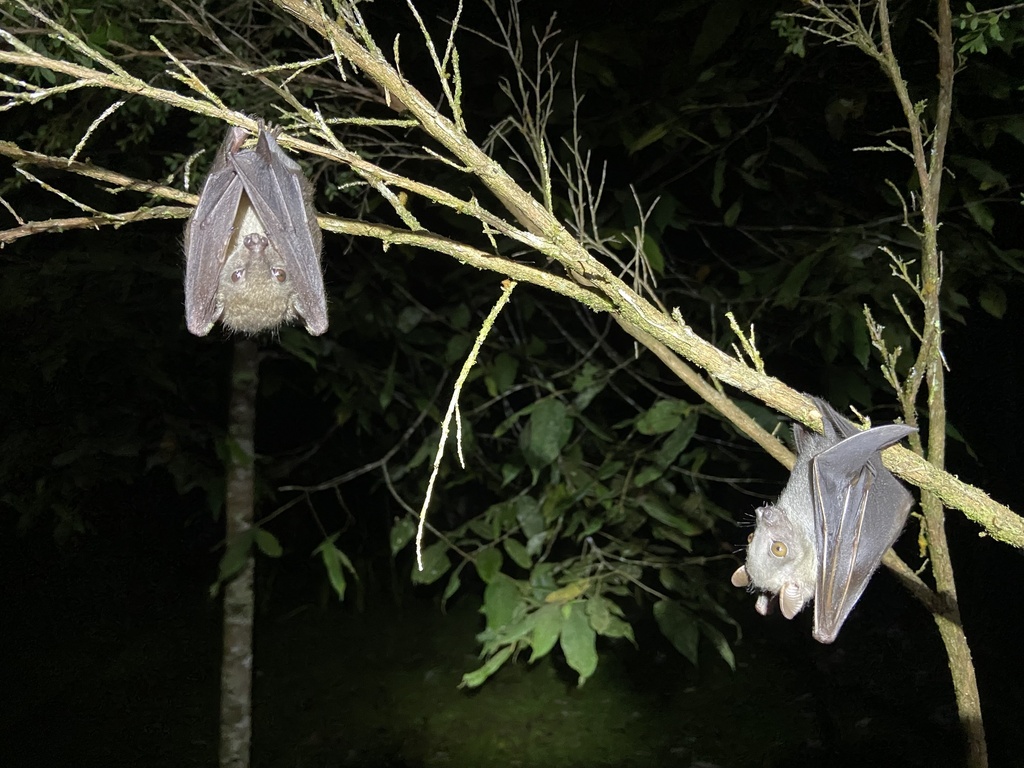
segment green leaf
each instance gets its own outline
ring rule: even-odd
[[[346,556],[336,546],[333,542],[323,542],[313,554],[319,553],[328,575],[329,581],[340,601],[344,601],[347,584],[342,568],[343,564],[354,574],[354,569]]]
[[[430,584],[437,580],[452,566],[447,554],[448,546],[445,542],[439,541],[425,548],[422,553],[423,568],[422,572],[414,562],[412,569],[412,582],[416,584]]]
[[[698,422],[698,413],[694,410],[683,422],[678,425],[672,433],[659,448],[654,457],[656,463],[663,468],[670,466],[687,447],[695,433]]]
[[[448,365],[463,360],[466,356],[474,341],[473,337],[466,335],[456,335],[449,338],[446,348],[445,361]]]
[[[961,195],[965,200],[968,212],[978,227],[991,235],[995,222],[995,218],[990,209],[982,200],[982,199],[974,190],[968,189],[965,185],[961,185],[960,188]]]
[[[586,611],[590,624],[598,635],[604,635],[611,622],[612,616],[610,608],[610,601],[601,596],[597,596],[586,601],[585,605]]]
[[[554,563],[548,562],[540,562],[535,565],[530,574],[529,583],[535,599],[543,600],[546,595],[558,588],[558,584],[555,579],[554,574],[556,567]]]
[[[710,4],[699,33],[690,51],[690,66],[699,66],[723,46],[736,29],[742,17],[746,4],[740,0],[718,0]]]
[[[689,412],[691,407],[688,403],[678,400],[670,400],[664,399],[658,401],[650,408],[636,419],[636,428],[641,434],[648,435],[662,434],[676,429],[685,414]]]
[[[1002,319],[1005,313],[1007,306],[1007,298],[1004,289],[999,285],[992,283],[988,283],[981,290],[979,296],[979,302],[982,308],[989,314],[998,319]]]
[[[578,685],[582,686],[597,668],[596,635],[586,615],[584,606],[580,603],[573,603],[563,607],[562,611],[565,618],[560,637],[560,644],[568,665],[579,674]]]
[[[500,352],[490,366],[486,380],[489,395],[493,397],[501,395],[509,391],[514,383],[518,369],[518,360],[505,352]]]
[[[659,627],[664,635],[680,653],[695,666],[697,665],[698,653],[699,627],[692,614],[673,601],[667,600],[661,600],[653,605],[653,612]]]
[[[773,141],[776,145],[788,152],[798,159],[804,166],[810,170],[821,173],[826,173],[828,169],[816,156],[800,143],[788,138],[778,137]]]
[[[979,191],[986,192],[994,189],[1003,190],[1008,188],[1009,182],[1005,175],[993,168],[986,160],[958,155],[951,158],[951,164],[962,168],[979,183]]]
[[[737,400],[736,403],[746,414],[752,418],[764,429],[770,433],[774,434],[781,424],[781,420],[777,413],[761,404],[750,401],[741,400]]]
[[[565,405],[557,399],[548,398],[538,403],[530,415],[529,421],[521,436],[521,448],[530,467],[536,470],[548,466],[557,458],[571,436],[573,426],[573,422]]]
[[[385,378],[378,395],[378,401],[382,410],[386,410],[393,397],[395,388],[396,359],[393,355],[391,363],[385,373]]]
[[[661,478],[665,474],[665,469],[660,466],[647,466],[636,473],[633,482],[638,487],[643,487]]]
[[[1020,143],[1024,143],[1024,115],[1010,115],[1003,118],[996,123],[999,130],[1007,134],[1015,139]]]
[[[644,134],[628,143],[626,148],[629,154],[633,154],[660,140],[666,136],[668,132],[668,128],[666,123],[659,123],[648,129]]]
[[[711,197],[712,202],[716,208],[721,208],[722,202],[721,196],[724,189],[724,179],[726,163],[726,158],[722,155],[717,161],[714,169],[713,182]]]
[[[420,322],[424,315],[424,311],[415,306],[406,306],[400,313],[395,323],[396,327],[400,334],[404,335],[410,333]]]
[[[520,496],[511,503],[515,514],[515,519],[528,539],[545,532],[547,527],[542,513],[535,499],[529,496]]]
[[[715,130],[716,135],[720,138],[725,139],[733,134],[732,122],[728,111],[716,108],[711,111],[711,123]],[[716,69],[712,67],[702,72],[699,77],[702,82],[712,79],[716,76]]]
[[[321,352],[321,345],[314,339],[307,334],[290,327],[283,327],[279,337],[280,346],[292,356],[304,362],[315,370],[317,366]]]
[[[578,392],[577,396],[573,399],[573,406],[578,413],[582,413],[586,409],[596,396],[604,390],[608,382],[606,378],[602,377],[595,380],[593,377],[585,377],[584,373],[575,378],[573,385],[574,391]],[[587,382],[586,386],[582,386],[585,379]]]
[[[501,552],[492,546],[477,553],[475,559],[475,567],[480,577],[485,584],[489,584],[500,570],[503,560]]]
[[[503,543],[506,552],[509,556],[516,564],[525,569],[529,569],[532,564],[532,559],[527,552],[526,547],[516,539],[510,538],[506,538]]]
[[[507,645],[493,655],[480,667],[477,670],[464,674],[459,687],[476,688],[483,684],[487,679],[500,669],[503,664],[509,659],[515,649],[515,645]]]
[[[657,525],[653,527],[652,533],[654,537],[666,541],[670,541],[682,550],[686,552],[692,552],[693,547],[691,537],[682,535],[679,531],[665,526]]]
[[[463,303],[457,306],[452,312],[450,319],[452,326],[458,330],[464,330],[468,327],[470,319],[470,311],[467,305]]]
[[[645,234],[643,245],[643,252],[652,270],[658,275],[663,275],[665,268],[665,259],[661,249],[657,241],[649,234]]]
[[[723,222],[727,227],[731,227],[735,226],[743,207],[743,198],[740,197],[727,209],[723,216]]]
[[[250,529],[233,537],[229,543],[223,556],[220,561],[218,580],[222,582],[229,580],[242,571],[251,556],[251,550],[254,534],[257,529]]]
[[[702,634],[710,641],[726,664],[734,671],[736,668],[734,655],[730,645],[722,633],[715,626],[703,621],[699,621],[699,627]]]
[[[628,640],[635,646],[637,645],[634,635],[632,626],[627,622],[621,618],[615,616],[611,616],[607,626],[599,634],[605,637],[612,638],[624,638]]]
[[[502,480],[501,487],[505,487],[514,480],[524,469],[523,465],[517,464],[506,463],[502,465],[501,470]]]
[[[790,272],[783,281],[776,295],[774,305],[784,307],[788,309],[795,306],[804,285],[818,259],[817,254],[812,254],[801,260]]]
[[[598,479],[602,481],[607,481],[620,476],[625,468],[625,463],[616,459],[611,461],[607,461],[598,469]]]
[[[269,557],[278,558],[283,554],[283,549],[277,538],[270,532],[262,528],[254,528],[254,539],[255,543],[261,552]]]
[[[645,494],[638,499],[639,506],[653,519],[665,525],[675,529],[688,536],[698,535],[705,529],[696,523],[678,515],[670,509],[661,497]]]
[[[410,518],[404,517],[396,520],[390,531],[390,546],[392,557],[400,551],[412,540],[416,532],[416,523]]]
[[[527,554],[533,559],[541,553],[548,539],[548,532],[544,530],[530,537],[527,542],[526,547]]]
[[[561,606],[552,604],[543,606],[535,612],[533,626],[530,639],[532,653],[529,660],[531,664],[548,654],[557,642],[564,622]]]
[[[544,597],[545,603],[559,603],[563,604],[575,601],[589,589],[591,585],[591,581],[588,577],[571,581],[548,594]]]
[[[486,516],[491,520],[497,531],[510,531],[518,528],[519,524],[516,518],[516,500],[492,505],[487,511]]]
[[[582,393],[588,390],[598,383],[604,378],[602,369],[592,363],[586,362],[583,366],[576,374],[573,379],[572,386],[573,391],[577,393]]]
[[[483,606],[480,610],[485,614],[487,630],[495,631],[511,623],[517,609],[521,603],[523,598],[517,583],[503,574],[498,573],[485,589]]]
[[[445,589],[442,595],[441,601],[442,609],[446,605],[448,600],[457,592],[461,585],[461,572],[467,561],[462,561],[453,571],[449,579]]]

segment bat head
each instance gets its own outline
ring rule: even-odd
[[[756,511],[757,525],[748,545],[746,564],[742,568],[750,584],[763,591],[778,594],[780,610],[786,618],[792,618],[814,597],[816,565],[815,542],[789,511],[783,507],[781,501],[779,505],[764,505]],[[759,600],[758,607],[767,609],[768,603]],[[735,585],[739,579],[736,572],[732,578]]]
[[[235,249],[225,263],[217,299],[222,322],[234,332],[255,333],[266,328],[275,328],[295,317],[293,291],[289,288],[287,270],[280,261],[272,258],[273,252],[266,237],[258,233],[250,233],[243,237],[241,246]]]
[[[269,328],[275,328],[303,315],[301,300],[287,262],[273,245],[247,196],[242,193],[234,236],[221,272],[216,298],[217,314],[224,325],[234,332],[253,334]]]

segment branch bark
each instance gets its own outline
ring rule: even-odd
[[[337,51],[409,108],[426,132],[449,150],[468,172],[478,175],[523,228],[516,227],[486,209],[474,198],[465,200],[437,188],[384,169],[336,144],[329,146],[281,135],[281,145],[342,163],[375,182],[412,192],[480,221],[490,232],[504,235],[560,263],[568,274],[581,277],[593,287],[583,288],[574,281],[433,234],[322,216],[319,223],[327,230],[378,239],[384,244],[406,244],[447,254],[475,267],[545,287],[594,309],[612,313],[621,324],[656,341],[718,381],[743,391],[806,425],[820,429],[820,418],[807,397],[719,350],[694,332],[676,309],[670,316],[645,300],[584,249],[561,223],[440,113],[389,64],[377,48],[369,49],[338,23],[302,0],[278,0],[279,5],[325,37]],[[934,493],[947,506],[959,509],[997,540],[1024,549],[1024,519],[986,495],[901,447],[884,452],[885,465],[906,481]],[[78,78],[86,86],[107,87],[184,108],[255,132],[256,120],[211,101],[191,98],[116,72],[112,74],[55,59],[22,46],[13,51],[0,50],[0,62],[39,67]],[[195,198],[180,191],[152,184],[142,191],[172,199]],[[0,143],[0,153],[32,162],[25,151],[7,142]],[[60,158],[48,158],[47,162],[62,162],[73,170],[87,171]],[[26,93],[25,102],[32,102],[31,93]],[[315,123],[310,130],[323,130]]]

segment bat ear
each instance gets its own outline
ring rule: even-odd
[[[748,587],[750,584],[750,578],[745,566],[746,565],[740,565],[732,575],[731,582],[734,586],[744,588]]]
[[[779,603],[782,614],[786,619],[791,619],[801,611],[805,602],[800,589],[796,584],[787,584],[779,593]]]

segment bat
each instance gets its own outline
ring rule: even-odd
[[[197,205],[185,228],[185,309],[187,329],[196,336],[205,336],[218,320],[232,331],[250,334],[279,327],[283,323],[300,318],[309,334],[319,335],[327,331],[328,321],[320,257],[322,238],[312,203],[312,188],[299,167],[278,145],[275,132],[260,122],[256,147],[242,150],[248,134],[238,127],[230,127],[202,188]]]
[[[794,423],[797,459],[788,482],[776,503],[764,505],[756,511],[756,527],[749,539],[746,563],[733,572],[732,585],[760,591],[755,608],[763,615],[769,613],[776,599],[783,615],[790,620],[810,602],[814,602],[813,638],[823,643],[833,642],[884,555],[901,533],[914,499],[905,487],[882,465],[880,452],[916,430],[906,425],[890,424],[862,431],[820,399],[812,399],[823,418],[824,434],[820,436]]]

